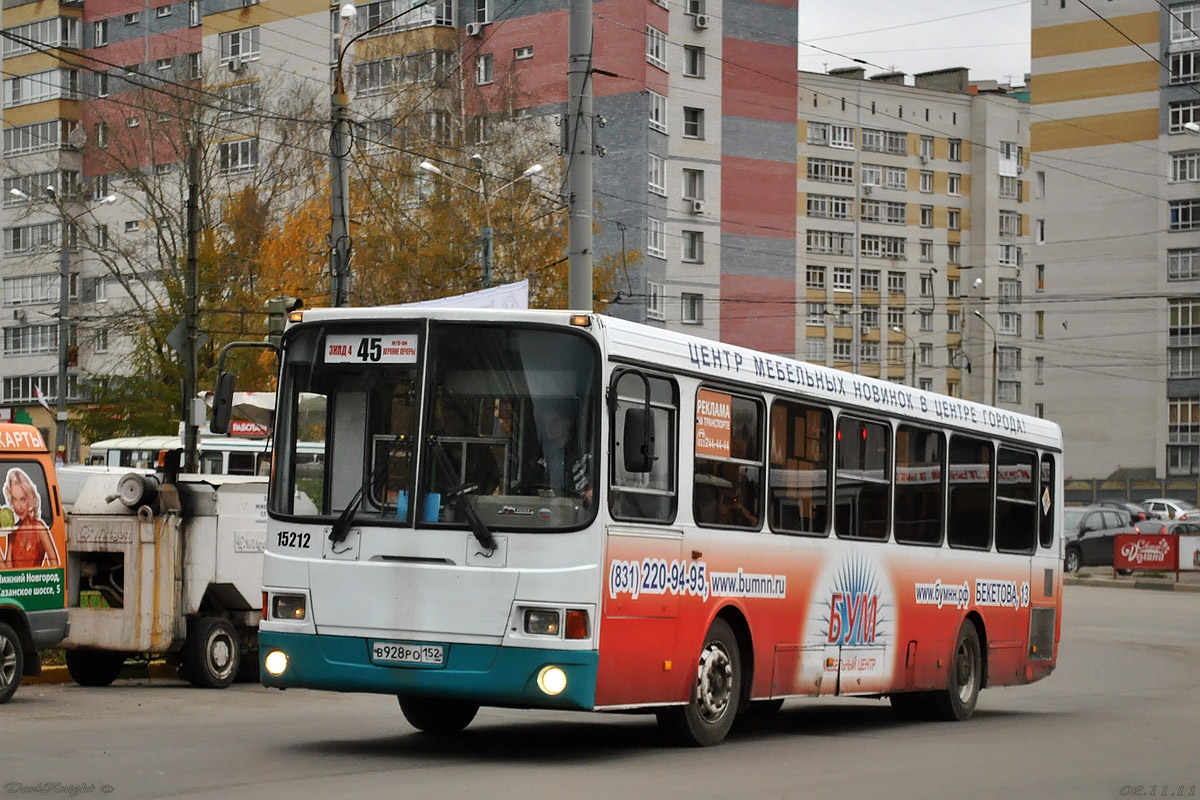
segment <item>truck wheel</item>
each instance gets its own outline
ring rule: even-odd
[[[399,705],[406,720],[415,728],[423,732],[438,735],[448,735],[457,733],[465,729],[478,713],[479,705],[447,700],[438,700],[422,697],[398,696]]]
[[[65,651],[66,666],[71,677],[78,685],[85,687],[108,687],[118,676],[126,659],[125,653],[91,649],[74,649]]]
[[[183,649],[183,668],[181,672],[192,685],[201,688],[224,688],[232,683],[238,672],[241,660],[241,643],[234,626],[224,619],[209,617],[199,617],[190,621]]]
[[[974,713],[983,679],[983,669],[979,637],[974,624],[968,620],[963,623],[958,635],[947,678],[947,689],[930,694],[930,708],[934,719],[946,721],[962,721],[970,718]]]
[[[12,627],[5,623],[0,622],[0,704],[7,702],[13,695],[19,686],[22,678],[24,666],[24,654],[22,644]]]
[[[658,725],[677,743],[692,746],[710,746],[718,744],[726,737],[737,715],[741,694],[742,676],[738,643],[730,626],[723,619],[716,619],[705,638],[696,667],[696,677],[692,684],[689,702],[685,705],[668,707],[657,712]]]

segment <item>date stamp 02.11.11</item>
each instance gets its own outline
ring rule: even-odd
[[[1119,794],[1123,797],[1175,797],[1188,798],[1197,796],[1197,784],[1128,784],[1121,787]]]

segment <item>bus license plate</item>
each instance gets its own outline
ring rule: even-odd
[[[389,664],[440,666],[444,665],[445,655],[445,645],[414,642],[392,641],[376,641],[371,644],[371,659],[374,663]]]

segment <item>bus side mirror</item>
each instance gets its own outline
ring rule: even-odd
[[[625,415],[622,441],[625,472],[632,473],[650,473],[653,467],[655,443],[649,410],[644,407],[628,408]]]
[[[221,372],[217,378],[213,401],[212,415],[210,423],[210,431],[215,434],[227,434],[229,430],[233,400],[235,377],[233,372]]]

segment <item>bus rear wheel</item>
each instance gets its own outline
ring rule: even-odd
[[[65,661],[69,675],[79,685],[85,687],[107,687],[116,680],[126,660],[125,653],[83,648],[67,650],[65,654]]]
[[[459,701],[443,700],[411,696],[398,696],[399,705],[406,720],[415,728],[425,733],[436,735],[449,735],[457,733],[466,728],[475,717],[479,709],[479,705]]]
[[[10,625],[0,622],[0,704],[7,702],[16,691],[20,684],[24,669],[24,654],[21,642],[15,631]]]
[[[711,746],[720,743],[727,735],[737,715],[742,691],[742,673],[737,639],[729,625],[723,619],[716,619],[705,638],[696,668],[696,678],[692,684],[689,701],[686,705],[663,708],[656,713],[658,724],[673,741],[687,746]]]
[[[974,714],[983,678],[983,669],[979,636],[974,624],[967,619],[960,628],[951,662],[945,690],[932,693],[929,702],[934,719],[948,721],[960,721],[968,719]]]

